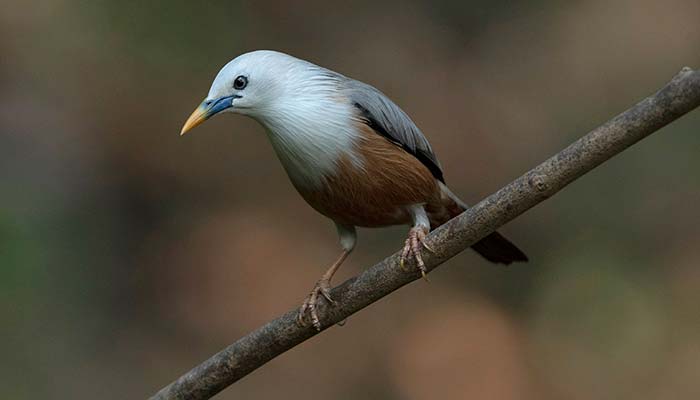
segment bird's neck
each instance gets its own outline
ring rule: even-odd
[[[266,129],[271,142],[278,156],[294,185],[299,189],[314,190],[323,185],[326,177],[336,175],[340,158],[347,158],[355,162],[360,163],[355,151],[359,134],[354,123],[355,116],[352,107],[336,99],[328,99],[324,100],[299,98],[293,103],[277,108],[258,119]]]

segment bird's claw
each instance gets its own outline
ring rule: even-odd
[[[324,298],[330,305],[334,305],[337,303],[332,298],[330,293],[331,289],[330,282],[321,278],[316,284],[301,306],[297,316],[297,323],[302,326],[306,326],[306,316],[310,317],[311,323],[317,331],[321,331],[321,325],[317,310],[319,299]]]
[[[405,262],[409,257],[414,259],[419,270],[423,278],[428,282],[427,273],[428,272],[422,257],[422,247],[433,253],[433,250],[429,247],[423,241],[427,235],[426,229],[419,227],[413,227],[409,232],[408,238],[406,239],[405,244],[400,257],[399,264],[402,269],[406,271]]]
[[[401,258],[399,258],[399,266],[404,272],[408,272],[408,268],[406,268],[406,256],[408,253],[407,254],[406,249],[404,246],[404,250],[401,253]]]

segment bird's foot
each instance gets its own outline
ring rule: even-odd
[[[321,278],[316,284],[310,293],[304,301],[298,312],[297,321],[302,326],[306,325],[306,318],[309,317],[313,326],[319,331],[321,330],[321,325],[318,313],[318,305],[322,298],[332,305],[336,304],[335,303],[330,294],[331,289],[330,280]]]
[[[425,237],[427,236],[428,230],[422,227],[412,227],[410,230],[400,257],[400,265],[402,269],[406,270],[405,265],[406,260],[410,258],[414,259],[419,270],[423,278],[427,280],[427,269],[422,258],[422,250],[424,248],[432,252],[432,249],[427,246],[424,242]]]

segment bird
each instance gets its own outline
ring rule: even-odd
[[[297,319],[299,323],[321,330],[322,325],[317,308],[323,300],[332,305],[336,304],[331,295],[331,279],[355,247],[357,240],[356,226],[372,228],[407,224],[409,230],[401,252],[399,266],[404,269],[407,261],[413,262],[424,278],[427,271],[422,255],[424,250],[431,251],[424,241],[429,232],[466,210],[468,206],[448,188],[438,158],[423,133],[406,113],[386,95],[375,87],[313,63],[274,50],[256,50],[239,55],[223,66],[214,79],[207,96],[185,122],[181,130],[183,135],[214,115],[232,113],[250,117],[262,125],[293,186],[311,207],[334,222],[337,229],[341,251],[337,259],[315,284],[299,309]],[[489,261],[506,265],[516,262],[525,262],[529,259],[519,248],[499,233],[495,231],[470,247]]]

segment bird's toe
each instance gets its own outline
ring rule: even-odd
[[[413,227],[409,232],[408,238],[406,239],[404,247],[402,251],[399,264],[402,269],[406,270],[405,265],[405,261],[410,258],[414,260],[418,269],[421,273],[422,277],[427,280],[427,270],[422,255],[423,247],[429,251],[433,251],[424,243],[424,240],[427,235],[427,231],[419,227]]]
[[[320,318],[318,314],[318,305],[321,298],[324,298],[330,305],[335,305],[336,303],[331,296],[331,289],[330,282],[322,279],[318,281],[310,293],[300,307],[297,317],[297,322],[302,326],[306,325],[307,317],[309,318],[312,325],[319,331],[321,330],[321,325]]]

